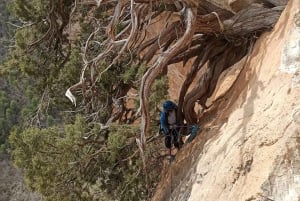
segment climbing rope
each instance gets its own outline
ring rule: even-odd
[[[172,190],[173,192],[172,185],[172,146],[174,141],[174,137],[172,131],[171,133],[171,146],[169,150],[169,157],[171,158],[169,158],[170,174],[170,201],[173,201]]]
[[[172,169],[171,165],[172,161],[171,154],[171,147],[170,150],[170,157],[169,161],[170,169],[170,201],[174,200],[173,199],[172,194]]]

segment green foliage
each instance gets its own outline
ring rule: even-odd
[[[113,124],[110,129],[110,133],[108,138],[107,147],[108,145],[108,150],[110,150],[111,155],[110,159],[113,163],[122,153],[119,151],[123,149],[125,144],[126,144],[126,140],[129,138],[135,137],[139,130],[138,128],[131,125],[121,124],[123,125]]]
[[[15,45],[13,39],[15,30],[18,25],[18,24],[14,16],[13,16],[10,8],[11,8],[12,1],[8,1],[2,0],[0,2],[0,11],[1,9],[0,18],[0,64],[5,61],[7,55],[9,51],[9,46]]]
[[[10,102],[8,95],[4,90],[0,90],[0,145],[4,144],[12,126],[16,124],[17,122],[18,115],[19,111],[19,109],[15,100],[13,100]]]
[[[58,71],[54,72],[53,73],[48,79],[51,79],[51,83],[48,85],[50,89],[50,95],[52,100],[50,106],[49,104],[49,108],[51,112],[48,114],[50,114],[54,116],[58,116],[59,111],[68,110],[74,109],[73,108],[68,99],[66,99],[65,94],[64,96],[66,89],[67,89],[71,86],[79,81],[79,77],[81,72],[82,62],[79,48],[78,47],[74,47],[71,52],[69,59],[64,66],[60,67]],[[77,100],[81,101],[81,99]]]
[[[22,133],[16,130],[10,135],[9,140],[14,151],[11,154],[17,166],[24,168],[27,183],[32,189],[40,192],[45,198],[45,200],[78,200],[77,192],[81,185],[79,181],[80,179],[80,160],[84,160],[84,157],[87,151],[86,149],[80,149],[78,145],[87,128],[83,120],[79,117],[74,124],[66,125],[64,129],[61,129],[57,127],[50,127],[46,129],[32,128],[25,129]]]
[[[125,84],[134,84],[132,83],[136,82],[141,79],[142,76],[146,70],[146,66],[144,64],[138,65],[134,64],[130,66],[129,67],[128,69],[127,67],[122,75],[122,79]]]
[[[32,22],[36,22],[40,20],[41,16],[44,16],[47,12],[48,1],[38,0],[29,1],[19,0],[15,0],[14,2],[14,6],[13,8],[16,15],[20,17],[23,21]]]
[[[146,194],[144,186],[145,182],[141,176],[142,165],[134,139],[139,129],[128,125],[113,125],[110,129],[110,134],[106,142],[104,137],[104,132],[99,126],[93,126],[92,130],[79,115],[73,124],[65,125],[63,129],[58,127],[50,127],[45,129],[29,128],[21,132],[16,130],[9,136],[9,141],[13,150],[11,154],[16,165],[24,169],[27,183],[31,188],[41,193],[45,199],[50,201],[61,200],[122,200],[127,201],[144,199]],[[88,132],[94,137],[84,138]]]
[[[168,81],[167,76],[163,76],[157,79],[156,79],[152,87],[150,98],[149,103],[150,101],[150,108],[155,108],[160,107],[161,102],[169,97],[168,96]]]
[[[27,77],[22,77],[18,71],[12,71],[8,72],[5,72],[3,76],[0,77],[0,84],[1,82],[0,91],[0,144],[7,148],[6,140],[12,128],[22,126],[25,116],[22,116],[22,110],[28,109],[32,115],[36,110],[36,106],[38,101],[34,102],[35,99],[38,100],[37,94],[31,92],[31,96],[27,96],[26,91],[30,91],[32,84]],[[7,62],[0,67],[1,69],[6,68]],[[32,106],[31,110],[29,110],[29,106]]]
[[[67,88],[78,81],[82,63],[79,49],[75,45],[71,52],[69,60],[66,61],[65,65],[61,66],[61,62],[56,57],[57,53],[53,50],[41,48],[28,49],[28,44],[35,40],[38,35],[42,34],[40,28],[42,27],[33,25],[33,26],[17,30],[15,36],[16,42],[15,48],[11,50],[10,54],[6,61],[1,68],[2,75],[6,77],[2,79],[7,80],[10,90],[5,92],[12,95],[8,98],[13,99],[18,98],[18,102],[23,104],[19,107],[20,119],[19,124],[31,121],[36,114],[38,105],[42,106],[41,111],[40,112],[45,114],[39,116],[40,126],[46,126],[53,125],[54,122],[61,122],[63,117],[61,113],[62,110],[71,110],[72,106],[65,97],[64,94]],[[48,92],[45,94],[47,99],[41,99],[41,97],[44,92]],[[19,97],[14,97],[16,93]],[[7,111],[9,116],[11,111]],[[24,124],[20,124],[17,126],[21,126]]]
[[[125,84],[129,84],[130,82],[134,81],[138,68],[137,64],[130,67],[131,68],[126,69],[126,70],[122,76],[123,76],[123,80]]]
[[[82,46],[95,28],[95,24],[87,7],[78,4],[78,10],[83,13],[74,14],[76,22],[72,25],[80,26],[81,32],[71,40],[71,44],[61,44],[61,49],[54,49],[56,38],[51,41],[42,41],[36,46],[32,47],[28,45],[40,38],[48,31],[49,23],[44,21],[49,13],[49,1],[40,0],[28,1],[15,0],[13,9],[18,18],[33,24],[15,32],[15,44],[1,70],[1,74],[8,87],[4,89],[0,88],[0,131],[6,136],[0,139],[7,149],[6,139],[10,131],[9,142],[12,157],[16,165],[24,170],[27,183],[32,189],[37,191],[45,198],[42,200],[61,201],[85,200],[94,201],[112,200],[133,201],[145,200],[148,195],[143,167],[139,151],[134,139],[139,136],[139,128],[134,125],[113,122],[109,129],[103,129],[100,125],[108,120],[115,111],[112,99],[126,96],[129,90],[139,88],[141,78],[147,69],[146,64],[135,64],[135,56],[129,55],[121,55],[125,58],[123,62],[116,63],[107,69],[114,52],[107,59],[95,64],[96,70],[100,72],[105,71],[101,76],[92,78],[87,69],[85,76],[87,82],[91,79],[98,80],[91,88],[87,88],[84,98],[76,97],[79,103],[78,111],[63,113],[75,109],[64,95],[67,88],[78,82],[80,77],[83,64],[82,59]],[[151,113],[156,118],[155,110],[161,102],[167,95],[168,82],[167,77],[162,77],[154,83],[150,100]],[[154,185],[158,178],[157,172],[160,170],[155,160],[151,160],[147,169],[150,184]],[[98,43],[94,43],[88,47],[86,56],[88,60],[101,53],[101,48]],[[147,146],[146,158],[151,158],[159,145],[154,143]],[[105,9],[100,11],[96,14],[104,27],[107,22],[104,18],[108,16]],[[100,34],[92,39],[101,42],[106,38]],[[62,1],[70,5],[73,1]],[[115,30],[119,32],[122,25]],[[66,10],[71,9],[67,5]]]

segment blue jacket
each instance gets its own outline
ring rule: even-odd
[[[171,120],[172,122],[175,120],[176,121],[176,122],[173,123],[175,123],[177,124],[177,118],[176,117],[177,109],[177,105],[173,102],[168,100],[163,103],[163,110],[160,116],[160,120],[161,128],[162,129],[164,134],[167,135],[168,133],[168,120]],[[170,116],[171,119],[167,119],[170,118],[168,117],[168,113],[166,112],[167,110],[171,111],[175,111],[175,119],[174,119],[174,113],[171,118]]]
[[[166,120],[167,116],[167,115],[165,111],[163,111],[160,116],[160,121],[161,127],[163,131],[163,132],[166,136],[168,133],[167,122],[167,118]]]
[[[169,125],[168,120],[170,120],[169,118],[169,114],[165,111],[163,111],[160,116],[160,120],[161,128],[162,129],[164,134],[167,135],[169,130],[168,127]],[[177,108],[172,109],[174,110],[175,114],[175,120],[174,118],[175,122],[173,123],[178,124],[177,117],[176,119]]]

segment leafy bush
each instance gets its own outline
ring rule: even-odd
[[[45,199],[50,201],[61,200],[122,200],[126,201],[139,200],[144,200],[147,196],[147,189],[145,189],[145,180],[142,173],[143,168],[137,147],[135,143],[135,138],[138,132],[139,128],[126,125],[118,125],[114,124],[109,130],[109,135],[106,140],[105,135],[108,130],[104,130],[97,126],[88,126],[82,117],[78,116],[73,124],[64,125],[64,128],[55,127],[51,127],[43,129],[35,128],[29,128],[22,131],[14,130],[9,137],[10,144],[13,149],[11,155],[16,165],[24,170],[26,181],[32,190],[38,191]],[[90,136],[87,137],[88,132]]]

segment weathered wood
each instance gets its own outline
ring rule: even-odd
[[[199,81],[198,85],[190,92],[186,94],[183,105],[186,105],[183,109],[186,121],[191,124],[197,123],[197,115],[194,110],[195,102],[201,103],[202,107],[206,108],[205,104],[208,98],[212,95],[215,90],[219,77],[224,70],[225,70],[241,59],[246,55],[248,49],[247,48],[249,44],[248,41],[244,41],[245,43],[238,46],[234,44],[229,44],[223,43],[222,47],[215,46],[212,50],[211,56],[209,60],[206,72],[202,76]]]
[[[275,6],[285,6],[289,0],[265,0],[265,2],[268,2],[274,5]]]
[[[230,37],[234,36],[238,38],[254,33],[259,33],[263,31],[271,29],[275,23],[278,19],[284,7],[281,6],[270,9],[261,7],[259,7],[253,6],[255,7],[250,7],[241,11],[238,13],[233,17],[223,22],[224,23],[224,27],[225,29],[224,34]]]

